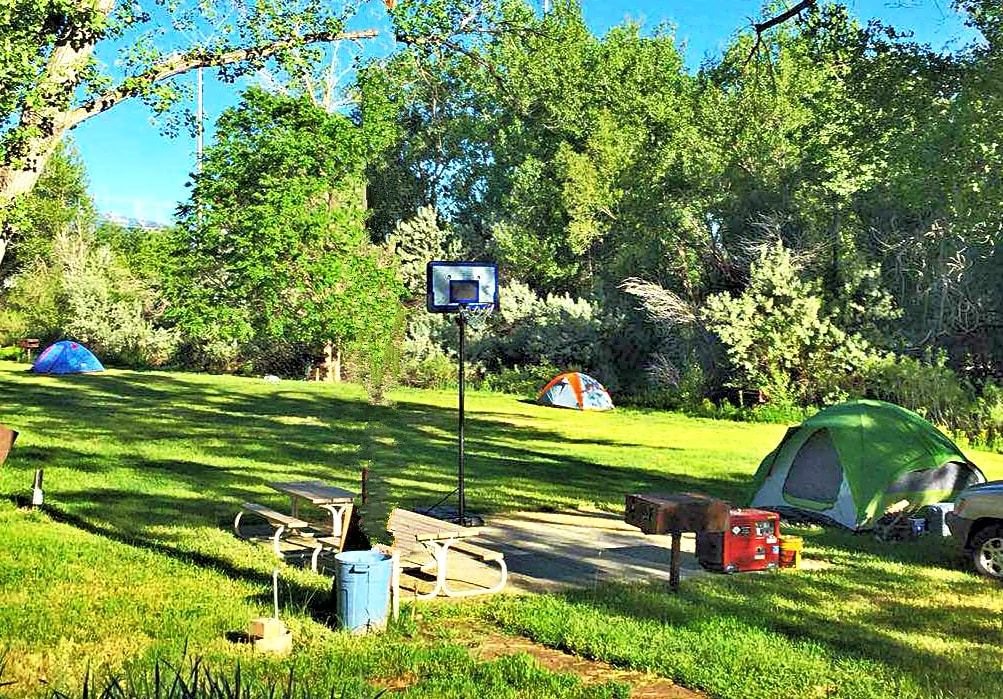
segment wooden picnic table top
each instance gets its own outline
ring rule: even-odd
[[[272,488],[317,505],[353,502],[356,494],[348,490],[333,486],[320,481],[295,481],[291,482],[275,482],[267,484]]]
[[[477,529],[460,525],[408,510],[396,508],[391,515],[388,528],[396,537],[409,534],[413,534],[418,541],[427,541],[457,539],[473,537],[479,534]]]

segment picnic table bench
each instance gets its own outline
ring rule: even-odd
[[[401,569],[418,569],[425,573],[435,572],[436,580],[432,590],[426,593],[415,593],[416,599],[430,599],[440,594],[452,597],[457,597],[498,592],[504,588],[507,580],[507,567],[502,553],[472,543],[467,540],[479,534],[478,529],[455,524],[405,509],[397,508],[390,513],[387,530],[394,535],[392,550]],[[462,553],[484,562],[498,564],[500,571],[500,580],[493,587],[465,590],[457,590],[449,587],[449,551]],[[400,572],[395,572],[396,579]]]
[[[244,502],[234,520],[234,532],[239,537],[246,538],[239,529],[244,514],[253,514],[265,520],[273,528],[268,537],[277,556],[283,559],[295,556],[310,557],[312,571],[318,572],[319,557],[326,552],[341,552],[353,507],[354,494],[349,491],[317,481],[273,482],[269,486],[291,497],[291,515],[257,503]],[[313,524],[299,516],[301,500],[331,514],[330,524]]]

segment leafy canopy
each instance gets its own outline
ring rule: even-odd
[[[218,123],[218,142],[207,150],[202,172],[195,175],[191,200],[179,208],[179,225],[174,243],[175,265],[168,278],[169,315],[192,336],[230,340],[241,343],[275,340],[316,346],[326,340],[349,341],[394,313],[400,288],[394,274],[368,242],[364,226],[363,179],[366,149],[362,130],[344,116],[326,113],[305,98],[280,97],[255,88],[246,92],[240,105],[223,114]]]

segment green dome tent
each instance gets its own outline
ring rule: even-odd
[[[956,445],[922,417],[897,405],[873,400],[857,400],[836,405],[821,411],[798,426],[789,428],[781,443],[762,461],[753,479],[754,495],[751,502],[753,507],[796,513],[840,524],[853,530],[870,529],[890,505],[907,499],[909,511],[936,502],[951,500],[966,485],[986,481],[981,471],[967,459]]]

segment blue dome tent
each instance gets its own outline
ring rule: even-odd
[[[52,374],[99,372],[104,371],[103,365],[88,349],[78,342],[67,340],[54,343],[46,348],[33,364],[31,371],[35,373]]]

